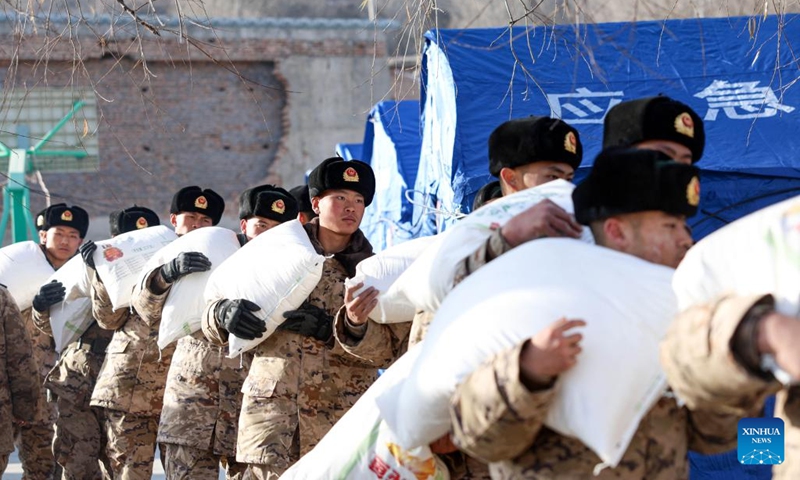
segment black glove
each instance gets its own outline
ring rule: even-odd
[[[95,265],[93,257],[94,252],[97,250],[97,245],[92,241],[90,240],[80,246],[79,251],[82,257],[85,264],[90,268],[95,269]]]
[[[172,283],[181,277],[191,273],[207,271],[211,268],[211,263],[205,255],[199,252],[184,252],[179,254],[176,258],[161,267],[161,275],[167,283]]]
[[[35,310],[39,312],[43,312],[47,310],[52,306],[64,300],[66,291],[64,286],[59,282],[53,279],[53,281],[42,286],[33,299],[32,305]]]
[[[243,299],[231,300],[226,299],[218,303],[215,309],[215,317],[218,324],[230,333],[244,340],[251,340],[257,338],[266,331],[265,322],[255,316],[252,312],[260,310],[258,305],[248,300]]]
[[[281,330],[289,331],[314,338],[321,341],[328,341],[331,337],[333,333],[333,317],[324,310],[305,301],[298,309],[285,312],[283,316],[286,320],[277,328]]]

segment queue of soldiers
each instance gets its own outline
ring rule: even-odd
[[[299,219],[315,251],[326,256],[321,280],[301,306],[287,313],[278,331],[239,358],[226,358],[229,336],[253,340],[266,331],[257,304],[237,297],[207,304],[200,329],[162,350],[156,344],[165,301],[177,279],[212,268],[206,255],[190,251],[149,272],[133,292],[132,307],[115,310],[92,259],[97,246],[90,241],[83,244],[89,216],[78,206],[52,205],[36,216],[42,251],[55,270],[77,253],[82,256],[91,278],[92,325],[56,359],[50,332],[49,307],[63,300],[66,290],[58,282],[42,285],[30,308],[20,313],[5,288],[0,291],[0,411],[0,473],[16,444],[27,479],[53,479],[58,468],[63,479],[150,479],[157,446],[168,479],[212,479],[223,466],[229,479],[275,479],[311,450],[377,378],[379,368],[388,368],[410,345],[422,341],[435,312],[420,311],[406,323],[386,325],[368,320],[380,291],[345,285],[358,263],[374,254],[358,226],[375,193],[375,178],[368,164],[331,157],[312,170],[307,184],[291,191],[265,184],[244,191],[238,200],[242,244],[284,222]],[[457,265],[455,283],[517,246],[544,237],[577,237],[589,227],[597,244],[675,269],[693,243],[685,220],[698,210],[700,161],[706,143],[703,122],[689,106],[662,96],[620,103],[606,114],[602,151],[588,176],[573,192],[574,217],[548,199],[527,209],[493,232],[483,245]],[[650,479],[688,478],[687,450],[713,454],[734,448],[739,418],[758,415],[765,396],[782,389],[778,412],[789,420],[789,439],[799,436],[796,388],[783,388],[766,366],[764,358],[800,378],[800,356],[792,345],[798,322],[775,312],[771,296],[742,298],[727,297],[680,314],[663,345],[662,360],[673,390],[687,404],[680,406],[672,393],[665,394],[643,419],[618,467],[600,471],[599,478]],[[452,479],[521,478],[588,478],[601,459],[581,442],[556,433],[543,425],[558,376],[580,361],[581,326],[592,319],[555,319],[551,326],[479,367],[459,385],[451,403],[452,432],[430,446],[446,463]],[[582,161],[583,147],[577,130],[560,119],[531,117],[508,121],[491,132],[487,168],[498,180],[482,188],[474,207],[556,179],[571,180]],[[219,222],[225,209],[224,200],[212,190],[193,186],[181,189],[173,196],[169,221],[178,236]],[[110,214],[110,236],[161,223],[154,211],[136,206]],[[790,454],[776,472],[788,479],[800,473]]]

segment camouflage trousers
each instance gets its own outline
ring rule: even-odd
[[[116,411],[104,409],[106,440],[107,438],[106,453],[114,480],[150,480],[152,475],[152,468],[155,455],[158,416],[143,416]],[[162,465],[164,452],[162,448]]]
[[[27,424],[23,426],[15,426],[14,436],[15,440],[15,445],[19,451],[19,456],[23,469],[23,478],[27,480],[49,480],[54,478],[55,472],[55,462],[52,447],[54,433],[53,424],[36,424]]]
[[[58,408],[58,416],[55,427],[55,435],[53,443],[53,451],[56,461],[62,468],[62,480],[99,479],[108,478],[110,474],[110,467],[106,455],[106,448],[103,412],[101,408],[90,407],[87,402],[83,405],[77,405],[59,396],[57,404]]]
[[[171,480],[217,480],[219,476],[219,466],[221,462],[226,467],[226,480],[243,480],[247,465],[235,462],[231,462],[225,457],[221,457],[208,450],[203,450],[181,445],[169,444],[161,444],[165,449],[166,462],[165,467],[166,477]]]
[[[284,469],[280,469],[280,471],[276,471],[275,469],[265,465],[256,465],[252,464],[247,467],[243,480],[278,480],[280,477]]]

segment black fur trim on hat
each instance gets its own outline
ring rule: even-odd
[[[262,217],[277,221],[282,223],[297,218],[297,212],[296,202],[289,192],[282,188],[269,185],[263,185],[248,190],[243,193],[240,199],[240,206],[239,213],[240,219],[246,219],[255,216]]]
[[[50,207],[47,207],[36,214],[34,221],[37,231],[45,231],[49,228],[46,223],[47,212],[49,208],[58,207],[66,207],[66,203],[58,203],[60,204],[55,204]]]
[[[290,192],[297,202],[298,212],[307,213],[314,213],[313,208],[311,204],[308,185],[300,185],[291,189]]]
[[[661,211],[676,215],[692,216],[696,213],[700,195],[699,171],[696,167],[675,162],[661,152],[639,149],[627,149],[614,148],[604,150],[599,154],[587,178],[572,193],[576,220],[585,225],[617,215],[647,211]]]
[[[623,102],[611,108],[604,119],[604,129],[603,148],[618,147],[631,147],[640,142],[651,140],[661,140],[672,141],[685,146],[692,151],[692,163],[696,163],[702,157],[705,143],[705,134],[703,121],[692,108],[685,104],[665,96],[656,96]]]
[[[77,229],[81,238],[84,238],[88,230],[89,222],[89,218],[88,214],[83,208],[76,206],[69,207],[63,203],[48,207],[45,211],[44,216],[44,225],[42,230],[47,230],[52,227],[59,226],[65,226]]]
[[[112,212],[109,216],[109,220],[110,236],[115,236],[132,231],[149,227],[160,225],[160,220],[157,214],[150,209],[134,205],[126,209]]]
[[[500,198],[503,196],[499,180],[495,180],[485,185],[479,189],[473,202],[472,211],[476,210],[492,200]]]
[[[212,225],[218,225],[225,207],[223,198],[211,189],[202,189],[197,186],[189,186],[183,188],[176,193],[173,197],[170,209],[170,214],[178,214],[182,212],[194,212],[204,214],[212,219]]]
[[[505,122],[496,128],[491,134],[488,141],[489,171],[493,176],[498,177],[502,168],[515,168],[539,161],[550,161],[566,163],[576,170],[581,163],[583,150],[578,131],[564,121],[547,117],[532,116],[525,118],[512,120]]]
[[[370,205],[373,199],[375,191],[375,179],[373,171],[369,165],[358,160],[345,161],[342,157],[333,157],[325,160],[310,173],[308,179],[309,193],[310,197],[318,196],[327,190],[335,189],[350,190],[359,193],[364,197],[366,206]]]

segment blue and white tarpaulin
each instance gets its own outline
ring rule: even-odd
[[[363,160],[371,164],[376,176],[376,193],[372,205],[368,208],[361,228],[377,251],[415,237],[418,230],[412,223],[412,205],[406,198],[406,191],[414,186],[417,175],[421,139],[419,115],[420,105],[415,99],[403,101],[383,101],[374,106],[368,117],[363,145]]]
[[[603,119],[610,107],[623,101],[662,93],[690,105],[704,119],[707,136],[705,153],[697,166],[703,170],[701,212],[689,221],[698,239],[742,215],[800,193],[800,85],[795,85],[800,77],[799,52],[794,52],[792,40],[800,38],[800,16],[781,16],[675,20],[642,22],[457,30],[436,30],[427,32],[422,71],[423,127],[421,162],[416,188],[430,194],[429,204],[448,212],[466,212],[478,188],[493,179],[488,173],[487,140],[492,130],[505,120],[532,115],[550,115],[562,118],[579,130],[584,147],[584,161],[576,179],[580,181],[601,147]],[[423,222],[423,234],[442,229],[415,209],[413,220]],[[443,226],[456,220],[449,216]]]

